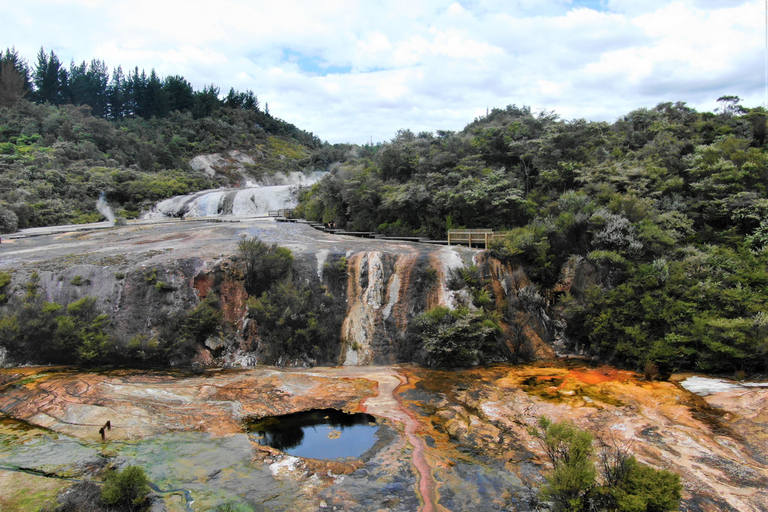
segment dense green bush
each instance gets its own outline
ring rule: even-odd
[[[538,439],[548,458],[552,468],[546,476],[546,484],[542,490],[542,499],[554,503],[554,510],[560,512],[612,511],[619,512],[664,512],[677,510],[681,497],[682,488],[679,475],[663,470],[658,470],[639,463],[626,447],[618,446],[614,443],[605,445],[599,455],[599,472],[595,462],[595,454],[592,435],[577,428],[569,421],[553,422],[545,417],[541,417],[536,428],[531,428],[530,433]]]
[[[103,361],[109,351],[114,349],[113,341],[108,332],[109,321],[107,316],[98,312],[96,308],[96,299],[92,297],[84,297],[65,306],[54,302],[44,302],[39,295],[36,274],[34,274],[28,284],[26,296],[9,304],[7,312],[0,319],[0,345],[6,349],[10,358],[21,362],[89,365]]]
[[[214,293],[209,294],[192,309],[188,311],[180,311],[162,323],[162,327],[158,337],[157,349],[164,354],[163,359],[170,362],[186,361],[190,359],[204,343],[207,338],[217,332],[221,326],[223,314],[221,310],[221,305]],[[134,338],[128,345],[130,349],[132,344],[139,345],[133,350],[140,350],[148,345],[142,340]]]
[[[434,366],[452,367],[473,365],[483,361],[490,354],[498,356],[501,345],[498,338],[500,331],[499,323],[483,310],[471,310],[467,307],[452,310],[443,306],[439,306],[420,315],[414,320],[413,329],[427,353],[427,364]]]
[[[632,456],[626,460],[626,476],[614,487],[609,491],[616,505],[616,510],[624,512],[663,512],[676,510],[679,505],[682,488],[679,475],[665,470],[657,470],[646,465],[641,464]]]
[[[138,466],[128,466],[121,471],[109,471],[106,477],[101,496],[103,503],[111,507],[126,511],[138,511],[144,509],[147,504],[149,494],[151,490],[148,479],[144,470]]]
[[[243,239],[239,242],[239,254],[245,265],[245,287],[251,296],[248,301],[249,316],[256,320],[260,337],[270,346],[279,348],[279,354],[292,358],[307,358],[328,363],[337,353],[338,341],[344,309],[337,297],[344,297],[343,293],[334,298],[332,290],[313,283],[294,282],[291,278],[293,256],[290,250],[276,245],[268,245],[255,238]],[[330,264],[323,270],[335,289],[340,284],[345,292],[343,279],[346,274],[346,258],[342,257],[336,263]]]
[[[566,306],[567,332],[570,339],[598,355],[601,359],[641,368],[647,360],[653,362],[664,375],[686,367],[708,372],[763,371],[768,367],[768,324],[763,306],[768,298],[768,251],[753,252],[743,247],[737,250],[710,246],[700,250],[688,248],[674,260],[657,259],[649,263],[628,263],[626,280],[615,287],[607,290],[596,286],[587,290],[580,301],[572,301]]]
[[[17,231],[18,225],[18,217],[15,212],[8,208],[0,204],[0,234],[9,233],[13,233]]]
[[[258,296],[269,289],[275,283],[287,277],[291,269],[293,261],[293,256],[289,249],[281,247],[276,244],[269,245],[254,237],[249,239],[244,236],[238,243],[238,254],[244,265],[245,276],[244,281],[246,289],[249,294]]]

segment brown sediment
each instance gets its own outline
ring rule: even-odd
[[[214,280],[212,276],[206,273],[201,272],[193,278],[193,286],[197,292],[200,299],[204,299],[211,290],[214,284]]]
[[[412,275],[418,258],[418,254],[406,254],[400,256],[396,262],[393,276],[399,276],[400,281],[400,285],[397,301],[393,308],[393,313],[397,322],[398,327],[402,332],[407,328],[408,322],[408,309],[411,305],[408,296]]]
[[[239,326],[246,316],[248,295],[241,281],[224,280],[221,284],[220,291],[222,302],[223,319],[231,324]]]
[[[429,289],[426,298],[426,310],[431,310],[438,306],[446,304],[447,299],[444,287],[437,284]],[[428,259],[430,266],[437,272],[437,283],[446,283],[448,278],[442,261],[438,255],[438,253],[430,253]]]
[[[358,345],[355,350],[358,354],[357,364],[368,364],[370,356],[369,349],[363,341],[373,339],[373,319],[368,311],[367,304],[370,286],[370,262],[372,253],[361,252],[352,255],[348,261],[347,270],[348,274],[347,285],[347,310],[342,324],[341,339],[343,346],[340,357],[343,364],[348,364],[347,357],[347,349],[353,345]],[[364,265],[368,265],[368,285],[364,289],[360,281]]]
[[[298,471],[280,476],[290,483],[278,500],[292,505],[292,510],[318,510],[317,503],[332,496],[339,509],[374,510],[393,508],[383,502],[363,505],[361,500],[377,496],[368,486],[384,489],[394,474],[411,500],[409,509],[433,512],[475,509],[478,502],[486,509],[509,509],[509,495],[501,483],[515,486],[514,478],[537,475],[546,468],[546,456],[528,430],[540,416],[570,421],[596,435],[630,444],[640,462],[679,473],[685,490],[681,510],[762,512],[768,499],[768,455],[767,451],[768,389],[755,388],[734,390],[701,399],[670,382],[647,382],[637,374],[607,367],[592,368],[582,362],[553,361],[534,365],[501,365],[458,371],[438,371],[417,367],[352,367],[297,369],[262,368],[216,371],[199,377],[175,372],[112,371],[103,373],[67,372],[53,368],[0,370],[0,410],[23,424],[0,427],[14,430],[15,439],[47,429],[79,438],[89,445],[98,444],[98,428],[110,420],[112,428],[106,441],[150,442],[158,434],[200,431],[219,439],[244,435],[243,419],[276,415],[322,407],[365,412],[390,421],[393,427],[370,460],[337,462],[303,461]],[[255,470],[268,473],[271,465],[288,458],[284,454],[253,445]],[[724,409],[718,420],[730,433],[715,429],[696,414],[705,403]],[[467,477],[469,467],[483,466],[492,479],[506,475],[480,492],[472,487],[485,481]],[[345,481],[332,476],[353,473],[362,467],[366,472]],[[357,492],[345,493],[353,485]]]

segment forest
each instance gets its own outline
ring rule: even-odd
[[[263,150],[263,170],[330,170],[327,178],[303,192],[297,214],[349,230],[444,238],[449,228],[490,228],[507,233],[490,247],[493,257],[522,267],[541,296],[547,296],[566,321],[565,339],[571,349],[608,362],[663,375],[680,369],[745,375],[768,371],[768,188],[767,110],[743,107],[738,96],[721,96],[715,112],[699,112],[679,101],[634,110],[612,122],[561,119],[555,112],[514,105],[492,109],[460,130],[415,133],[403,128],[388,142],[371,145],[330,144],[270,114],[251,91],[221,94],[215,85],[196,92],[183,77],[162,77],[136,69],[125,75],[119,67],[109,76],[102,61],[63,66],[55,54],[41,50],[33,70],[15,50],[7,49],[0,63],[0,229],[6,232],[26,227],[100,220],[94,202],[103,192],[121,215],[132,218],[161,198],[233,183],[224,174],[211,177],[191,170],[187,162],[196,155],[231,149]],[[588,263],[600,277],[599,284],[559,292],[565,269]]]
[[[570,348],[608,362],[661,375],[681,369],[742,375],[768,371],[768,196],[768,161],[765,108],[745,109],[737,96],[720,97],[717,112],[698,112],[679,101],[635,110],[610,123],[560,119],[557,113],[516,106],[494,109],[457,132],[418,133],[402,129],[391,141],[376,147],[375,156],[348,160],[335,166],[331,175],[303,194],[300,215],[351,230],[443,238],[451,228],[492,228],[506,233],[492,245],[491,253],[500,260],[522,266],[542,296],[551,296],[567,323],[565,338]],[[600,283],[560,293],[556,285],[564,278],[563,271],[588,262],[601,277]]]

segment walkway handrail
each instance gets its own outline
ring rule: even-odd
[[[505,236],[507,232],[495,232],[491,229],[450,229],[448,232],[448,246],[453,243],[460,244],[465,244],[470,246],[474,244],[478,245],[482,244],[484,248],[487,248],[490,241]]]

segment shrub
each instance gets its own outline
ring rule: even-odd
[[[536,428],[530,429],[530,433],[538,439],[552,466],[552,470],[546,477],[546,484],[542,492],[544,498],[553,501],[555,511],[570,512],[605,510],[620,512],[666,512],[678,509],[682,488],[678,475],[665,470],[658,470],[638,462],[625,446],[605,444],[599,456],[601,470],[599,476],[593,459],[594,453],[592,435],[579,429],[567,421],[554,423],[545,417],[541,417]],[[598,484],[598,475],[603,483]]]
[[[59,504],[55,509],[55,512],[99,512],[102,510],[101,503],[101,489],[97,484],[88,480],[76,483],[59,496],[58,500]]]
[[[3,272],[0,272],[0,305],[4,305],[7,300],[6,289],[11,282],[11,274]]]
[[[593,454],[592,437],[589,433],[579,430],[571,423],[566,421],[554,423],[545,417],[540,417],[537,429],[530,432],[538,438],[553,467],[551,473],[546,476],[546,485],[543,491],[545,498],[554,501],[556,511],[578,511],[587,509],[588,496],[595,486],[597,474],[594,463],[591,458]]]
[[[610,490],[618,510],[624,512],[664,512],[678,509],[682,488],[679,475],[665,470],[657,470],[649,466],[641,464],[632,455],[627,462],[627,473],[624,479],[614,488]]]
[[[427,364],[433,366],[462,366],[478,364],[485,354],[494,344],[501,330],[497,322],[483,311],[473,311],[466,307],[453,310],[443,306],[439,306],[431,310],[421,314],[414,320],[414,327],[416,334],[420,339],[428,355]]]
[[[218,299],[213,294],[209,294],[194,308],[188,312],[182,312],[167,319],[160,334],[160,345],[170,359],[177,357],[185,359],[193,354],[199,345],[205,342],[208,337],[215,333],[221,324],[222,318],[222,313]]]
[[[552,249],[549,238],[549,226],[541,222],[509,230],[503,238],[493,240],[490,244],[491,251],[493,255],[503,261],[511,262],[523,265],[531,278],[541,281],[546,287],[554,284],[559,276],[560,262],[556,261]]]
[[[113,470],[108,472],[106,478],[105,483],[102,489],[102,500],[106,505],[116,507],[121,510],[133,511],[140,510],[145,506],[150,492],[149,482],[145,472],[141,467],[135,466],[129,466],[119,472]]]
[[[323,359],[325,350],[337,341],[341,326],[341,319],[337,308],[333,308],[333,298],[319,290],[312,289],[305,285],[296,285],[286,280],[275,284],[258,298],[252,298],[248,301],[249,313],[257,322],[262,339],[280,348],[281,352],[291,357],[309,356]]]
[[[270,288],[272,284],[288,275],[293,262],[293,255],[289,249],[280,247],[276,244],[269,245],[255,237],[248,239],[244,237],[238,243],[238,252],[245,265],[245,287],[250,295],[259,296]]]
[[[7,233],[16,233],[18,226],[18,218],[16,214],[11,210],[0,205],[0,234]]]
[[[176,288],[172,285],[168,283],[166,283],[162,281],[156,281],[154,285],[156,290],[159,292],[165,292],[174,291]]]
[[[6,349],[13,360],[25,363],[83,364],[88,365],[103,361],[110,349],[113,341],[107,331],[109,320],[107,316],[98,312],[95,297],[84,297],[66,306],[52,302],[44,302],[38,297],[36,281],[32,280],[27,284],[28,292],[23,302],[15,301],[10,304],[8,313],[0,317],[0,345]]]

